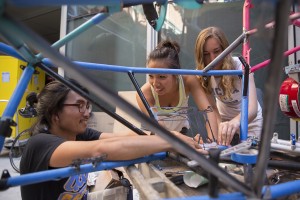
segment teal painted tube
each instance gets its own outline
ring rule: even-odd
[[[182,7],[186,9],[200,9],[202,7],[204,0],[184,0],[186,1],[178,0],[174,0],[175,3]]]
[[[95,25],[99,23],[105,19],[109,16],[107,13],[99,13],[86,22],[69,33],[63,38],[56,42],[50,47],[57,49],[58,49],[63,46],[67,43],[72,40],[76,37],[80,35],[87,30]],[[41,53],[37,55],[38,58],[42,58],[42,54]]]

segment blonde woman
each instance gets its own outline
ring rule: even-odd
[[[220,121],[217,134],[215,137],[218,138],[218,143],[226,146],[230,144],[235,134],[240,132],[241,116],[242,88],[242,80],[237,76],[229,76],[226,75],[222,76],[215,76],[207,77],[199,76],[198,79],[206,94],[209,96],[210,102],[216,109],[214,110],[218,111],[218,120]],[[223,31],[217,27],[208,27],[200,32],[197,38],[195,46],[195,55],[196,67],[198,70],[202,70],[230,45],[229,44]],[[249,96],[248,119],[248,136],[254,136],[260,138],[262,126],[262,110],[258,102],[253,74],[249,74]],[[237,57],[233,57],[229,54],[213,68],[216,70],[240,70],[243,68],[242,64]]]

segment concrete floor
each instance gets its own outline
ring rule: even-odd
[[[8,154],[9,151],[5,148],[4,147],[1,151],[0,156],[0,168],[1,176],[4,169],[7,169],[9,172],[11,177],[18,176],[19,176],[19,173],[18,173],[11,167]],[[0,191],[0,199],[11,200],[21,200],[20,187],[12,187],[8,189],[3,191]]]

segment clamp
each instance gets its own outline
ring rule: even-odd
[[[90,163],[92,163],[93,167],[95,168],[98,164],[99,163],[103,161],[108,157],[106,156],[108,155],[104,154],[97,157],[94,157],[86,159],[77,159],[73,160],[71,166],[73,166],[74,167],[76,171],[80,171],[80,165]]]
[[[222,157],[230,155],[234,153],[236,153],[249,149],[252,145],[252,139],[249,139],[241,143],[226,149],[221,152],[220,156]]]

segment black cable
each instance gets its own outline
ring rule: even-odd
[[[238,57],[242,64],[243,64],[244,68],[244,81],[243,85],[244,85],[243,89],[243,93],[242,96],[244,97],[248,96],[249,84],[249,77],[250,67],[248,63],[246,61],[243,56],[240,56]]]

